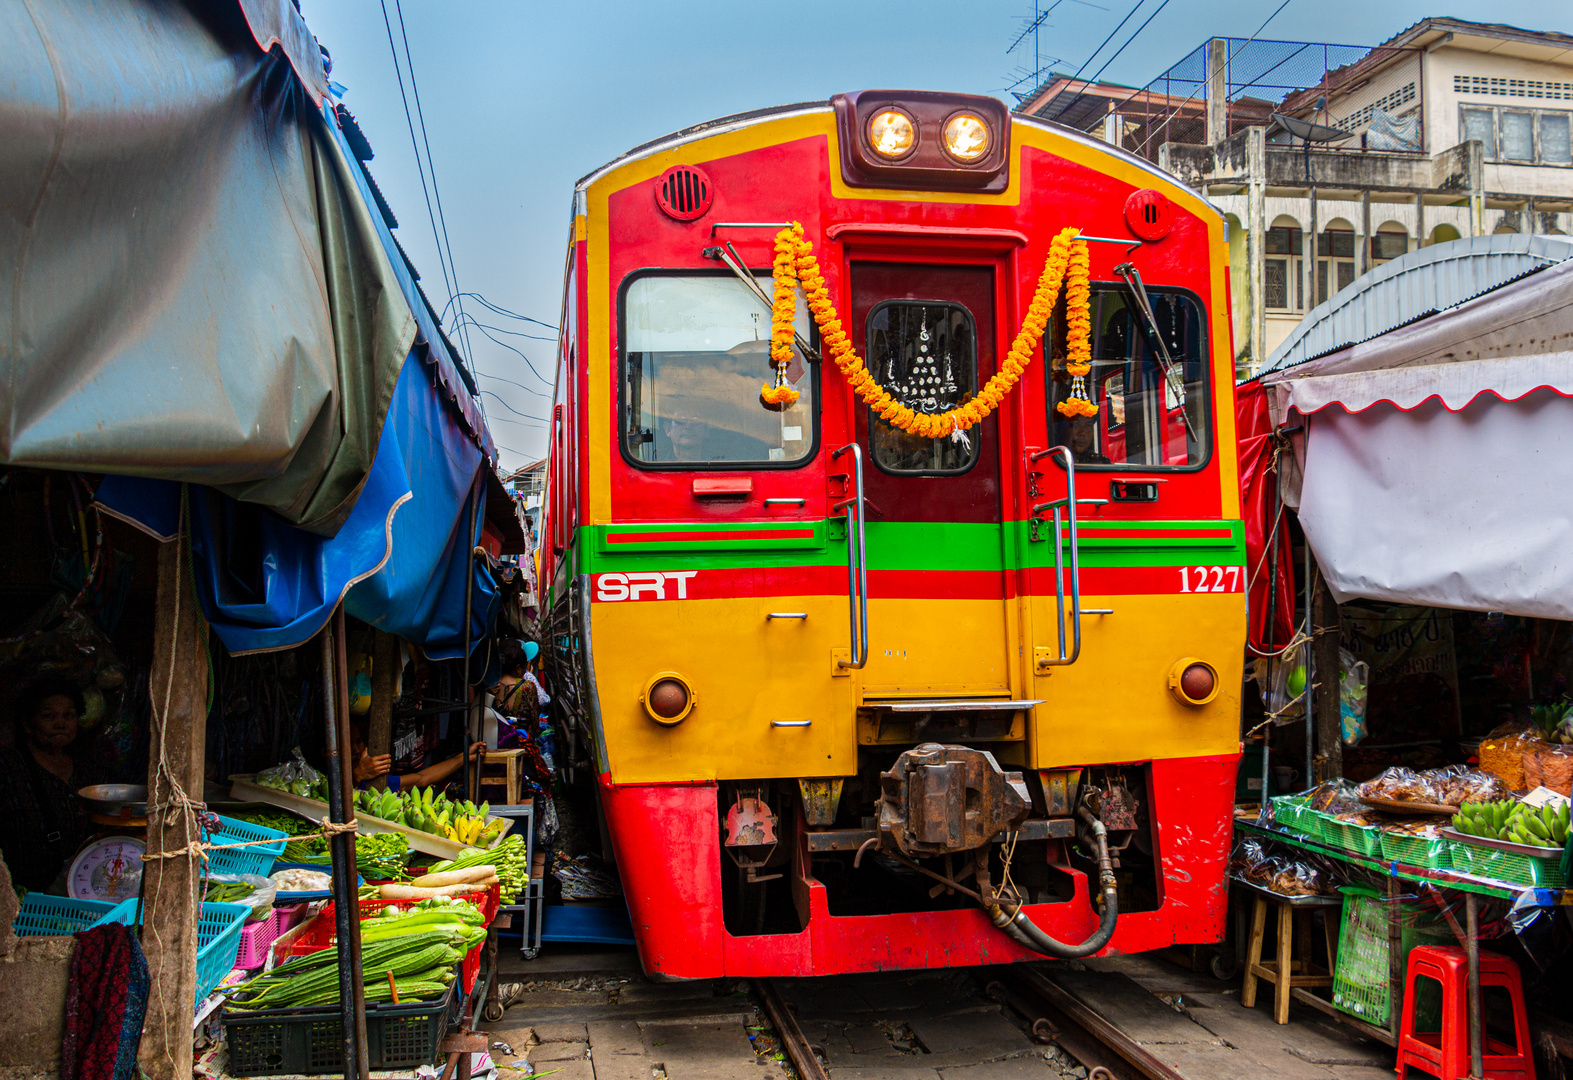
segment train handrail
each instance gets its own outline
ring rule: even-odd
[[[1053,538],[1055,565],[1056,605],[1058,641],[1058,656],[1040,658],[1036,664],[1042,667],[1071,665],[1079,658],[1082,637],[1081,622],[1079,542],[1077,505],[1106,505],[1107,499],[1077,499],[1073,452],[1067,446],[1059,445],[1030,455],[1032,460],[1058,455],[1063,458],[1067,479],[1066,497],[1034,505],[1030,510],[1033,517],[1046,510],[1053,511]],[[1062,526],[1067,523],[1069,528],[1072,641],[1070,652],[1066,650],[1064,553],[1061,540]]]
[[[865,494],[862,451],[859,444],[852,442],[831,453],[832,460],[851,450],[853,461],[853,496],[834,504],[833,509],[844,509],[847,523],[849,608],[851,647],[851,658],[837,661],[841,668],[862,669],[868,660],[868,599],[865,534]]]

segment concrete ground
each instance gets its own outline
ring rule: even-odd
[[[792,1075],[744,980],[652,984],[640,974],[632,954],[606,951],[546,954],[535,962],[507,962],[501,978],[526,982],[520,1000],[489,1028],[502,1080],[551,1075],[558,1080],[761,1080]],[[808,1041],[819,1049],[833,1080],[1083,1080],[1087,1071],[1057,1047],[1033,1041],[1021,1016],[984,996],[985,971],[957,970],[777,980]],[[1047,963],[1041,969],[1190,1080],[1389,1080],[1393,1054],[1312,1011],[1296,1007],[1288,1026],[1272,1022],[1269,992],[1258,1009],[1246,1010],[1239,1003],[1238,980],[1227,984],[1148,955],[1075,963]]]

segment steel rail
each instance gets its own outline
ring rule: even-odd
[[[801,1080],[830,1080],[825,1067],[804,1035],[789,1007],[770,979],[760,978],[754,980],[754,987],[780,1040],[783,1051],[791,1062]]]
[[[1165,1064],[1111,1023],[1040,972],[1024,964],[997,969],[995,983],[1001,986],[1003,999],[1031,1022],[1044,1018],[1060,1029],[1053,1039],[1090,1070],[1102,1068],[1118,1080],[1141,1077],[1147,1080],[1186,1080],[1180,1072]],[[1024,1013],[1022,1003],[1030,1006]],[[1072,1025],[1068,1029],[1062,1019]]]

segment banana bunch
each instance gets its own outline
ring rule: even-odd
[[[456,802],[428,787],[405,790],[396,794],[390,791],[357,791],[357,810],[371,816],[464,844],[485,847],[494,842],[508,827],[507,819],[498,819],[488,822],[489,803],[475,804],[469,801]]]
[[[1524,844],[1549,847],[1563,845],[1567,838],[1570,822],[1570,804],[1562,803],[1536,808],[1526,803],[1511,801],[1496,801],[1483,803],[1464,803],[1452,820],[1453,827],[1461,833]]]

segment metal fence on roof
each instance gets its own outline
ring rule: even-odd
[[[1312,310],[1270,357],[1254,379],[1369,340],[1414,321],[1448,309],[1550,265],[1573,258],[1573,236],[1500,234],[1462,239],[1419,249],[1379,266]]]
[[[1122,147],[1155,162],[1164,142],[1199,144],[1206,143],[1208,102],[1216,89],[1225,97],[1226,130],[1229,136],[1252,125],[1268,126],[1273,112],[1285,113],[1351,132],[1349,138],[1323,145],[1320,150],[1424,153],[1422,114],[1423,81],[1419,76],[1419,50],[1319,43],[1225,38],[1223,75],[1216,85],[1208,76],[1212,42],[1203,44],[1145,86],[1109,108],[1117,115]],[[1275,142],[1300,144],[1280,129],[1269,136]],[[1317,108],[1318,99],[1326,97],[1326,108]]]

